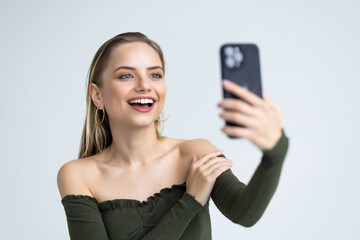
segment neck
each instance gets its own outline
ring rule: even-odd
[[[162,140],[157,139],[156,130],[154,124],[149,125],[140,127],[138,126],[131,126],[124,124],[110,124],[111,128],[112,138],[112,144],[108,147],[106,157],[109,161],[114,162],[117,164],[125,164],[134,167],[143,166],[160,154],[161,150],[161,146]]]

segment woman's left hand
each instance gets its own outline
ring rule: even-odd
[[[236,137],[242,137],[247,138],[256,145],[263,151],[272,149],[279,140],[282,134],[282,110],[277,106],[263,93],[263,99],[258,96],[254,93],[244,88],[233,82],[224,79],[223,84],[225,90],[242,99],[243,100],[232,98],[225,98],[217,105],[225,110],[219,115],[223,119],[233,123],[242,125],[245,127],[229,126],[222,127],[222,131],[229,136]]]

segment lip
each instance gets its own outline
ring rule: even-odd
[[[154,106],[156,103],[156,102],[155,100],[151,107],[135,107],[129,104],[130,107],[135,110],[141,112],[147,112],[151,111],[154,107]]]
[[[150,96],[139,96],[131,98],[128,101],[129,106],[133,109],[140,112],[147,112],[151,111],[154,107],[154,106],[156,103],[157,102],[155,98]],[[136,107],[132,106],[129,102],[133,100],[137,100],[135,99],[149,99],[153,100],[153,103],[151,107]]]

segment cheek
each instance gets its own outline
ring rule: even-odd
[[[164,89],[161,93],[162,96],[165,101],[166,95],[166,89]]]
[[[155,86],[157,95],[158,95],[159,99],[159,104],[160,106],[159,105],[157,112],[158,110],[158,114],[160,114],[162,109],[163,109],[165,104],[166,98],[166,85],[163,83],[162,83]]]
[[[165,83],[163,83],[157,87],[157,91],[161,98],[165,99],[166,95],[166,87]]]
[[[106,105],[107,102],[108,107],[115,108],[113,109],[117,109],[120,107],[125,104],[127,104],[126,99],[126,95],[128,92],[126,86],[121,86],[118,84],[111,84],[107,89],[105,92],[104,97],[104,101]]]

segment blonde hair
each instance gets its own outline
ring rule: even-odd
[[[154,49],[159,55],[162,64],[164,76],[165,74],[165,64],[162,50],[158,44],[152,40],[151,40],[145,35],[139,32],[127,32],[115,36],[104,43],[97,51],[92,61],[88,74],[88,80],[86,88],[87,93],[86,102],[86,115],[81,138],[79,154],[78,158],[83,158],[95,155],[107,147],[112,144],[112,135],[110,129],[109,120],[106,113],[102,124],[97,124],[95,121],[95,113],[97,108],[93,102],[89,90],[90,83],[95,83],[97,86],[102,87],[101,75],[106,66],[107,62],[112,51],[118,46],[125,43],[138,42],[142,42],[146,43]],[[156,130],[157,139],[161,139],[165,138],[161,134],[162,130],[160,130],[160,121],[154,121],[154,125]],[[103,117],[103,110],[98,109],[97,122],[101,122]]]

